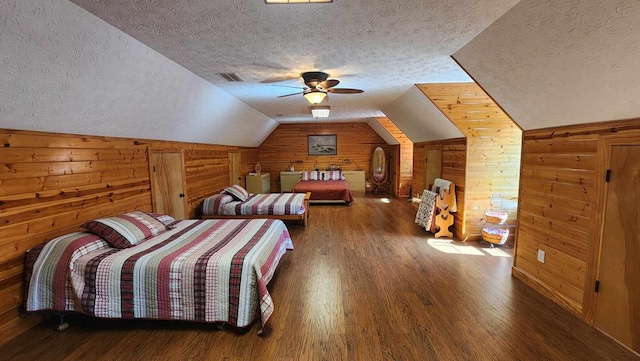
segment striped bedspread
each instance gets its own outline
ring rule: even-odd
[[[76,311],[100,318],[140,318],[210,322],[225,322],[237,327],[247,327],[257,318],[258,309],[263,327],[273,312],[273,303],[267,288],[282,255],[289,249],[294,249],[288,231],[282,220],[260,219],[248,220],[234,219],[230,220],[188,220],[177,222],[176,227],[133,247],[122,249],[113,248],[104,241],[84,232],[78,232],[79,237],[68,237],[66,242],[51,241],[33,249],[27,254],[26,271],[28,280],[25,304],[28,311],[48,310],[63,311]]]
[[[305,212],[304,203],[305,194],[293,193],[271,193],[267,194],[253,194],[250,198],[243,202],[236,201],[230,202],[221,206],[221,215],[292,215],[301,214]]]

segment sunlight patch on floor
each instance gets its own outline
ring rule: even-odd
[[[493,256],[498,257],[506,257],[510,258],[512,256],[510,255],[499,248],[483,248],[482,250],[487,253]]]
[[[484,248],[457,244],[453,240],[447,239],[436,239],[432,238],[427,240],[428,244],[433,248],[443,253],[467,255],[481,256],[488,255],[496,257],[511,257],[510,255],[498,248]]]
[[[390,203],[390,200],[387,198],[380,198],[380,201],[384,203]]]

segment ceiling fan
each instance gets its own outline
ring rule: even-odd
[[[301,94],[312,104],[318,104],[324,100],[328,93],[341,94],[351,94],[362,93],[364,90],[348,88],[333,88],[341,82],[336,79],[328,79],[329,75],[328,73],[316,71],[309,72],[305,72],[301,74],[302,77],[306,86],[302,88],[302,92],[298,92],[277,97],[280,98]]]

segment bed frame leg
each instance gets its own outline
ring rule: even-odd
[[[59,317],[59,321],[55,328],[57,332],[58,331],[62,331],[68,328],[69,326],[68,322],[65,322],[64,317],[65,319],[66,314],[60,314]]]

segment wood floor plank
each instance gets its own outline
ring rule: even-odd
[[[486,245],[437,239],[414,224],[415,210],[407,200],[389,199],[387,204],[379,195],[358,195],[350,206],[313,204],[309,226],[288,224],[296,248],[284,256],[269,287],[276,308],[263,337],[256,336],[258,325],[243,331],[220,329],[215,325],[173,322],[98,320],[78,316],[70,317],[70,329],[57,333],[50,325],[42,324],[0,347],[2,360],[270,360],[539,360],[640,360],[638,357],[511,276],[512,253],[510,248],[491,249]]]

